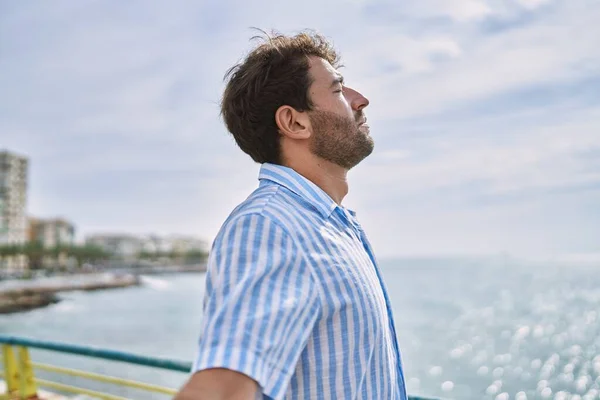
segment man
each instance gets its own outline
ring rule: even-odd
[[[348,191],[347,172],[371,153],[374,146],[364,112],[369,103],[361,93],[347,86],[337,69],[338,56],[330,44],[319,34],[302,33],[292,37],[280,35],[269,38],[250,53],[244,61],[230,70],[222,102],[222,114],[227,127],[242,150],[260,164],[259,187],[231,213],[215,239],[209,258],[202,330],[192,376],[177,396],[176,400],[238,399],[406,399],[404,380],[389,301],[370,245],[354,213],[341,205]]]

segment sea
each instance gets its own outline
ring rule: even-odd
[[[412,394],[450,399],[483,400],[569,399],[574,400],[600,399],[600,263],[528,262],[502,257],[489,258],[437,258],[389,259],[380,261],[383,277],[391,298],[408,390]],[[201,322],[205,276],[201,272],[183,274],[142,276],[142,286],[91,292],[72,292],[61,294],[62,301],[48,307],[27,312],[0,316],[0,333],[75,344],[96,346],[144,355],[193,361]],[[179,388],[189,376],[185,374],[36,350],[31,356],[36,361],[139,380]],[[45,373],[43,378],[103,390],[134,399],[160,399],[131,389],[114,388],[80,379]]]

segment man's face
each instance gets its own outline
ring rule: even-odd
[[[309,72],[313,79],[309,94],[314,106],[312,111],[308,112],[312,128],[312,134],[310,146],[312,153],[317,156],[349,170],[373,152],[374,142],[369,133],[369,127],[365,124],[366,120],[363,110],[370,102],[357,91],[343,85],[343,78],[326,60],[316,57],[311,57]]]

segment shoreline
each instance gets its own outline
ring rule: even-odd
[[[202,264],[169,266],[146,266],[113,268],[106,270],[115,273],[126,273],[139,276],[140,275],[159,275],[177,273],[197,273],[206,272],[206,264]]]
[[[159,275],[189,273],[201,273],[206,271],[206,264],[195,264],[197,265],[167,266],[125,267],[108,269],[95,272],[83,272],[75,274],[65,274],[25,280],[0,281],[0,315],[29,311],[55,304],[61,301],[59,294],[63,292],[76,291],[88,291],[116,289],[142,285],[142,275]]]
[[[4,293],[0,294],[0,314],[9,314],[28,311],[43,307],[60,302],[60,298],[56,294],[50,293],[33,293],[26,291],[19,293],[12,292],[10,293]]]
[[[62,300],[58,294],[61,292],[76,291],[90,291],[123,288],[140,285],[140,277],[129,274],[124,275],[118,274],[101,274],[96,276],[86,276],[87,279],[77,282],[60,282],[56,283],[48,282],[43,282],[48,279],[43,279],[27,282],[28,284],[21,287],[5,288],[0,288],[0,314],[8,314],[33,310],[57,303]]]

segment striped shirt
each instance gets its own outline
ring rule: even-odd
[[[204,303],[204,314],[197,356],[193,366],[193,372],[209,368],[225,368],[245,374],[258,382],[265,399],[330,399],[407,400],[404,379],[389,300],[371,247],[353,212],[337,204],[320,188],[290,168],[271,164],[263,164],[260,171],[258,188],[230,214],[216,237],[209,256]]]

